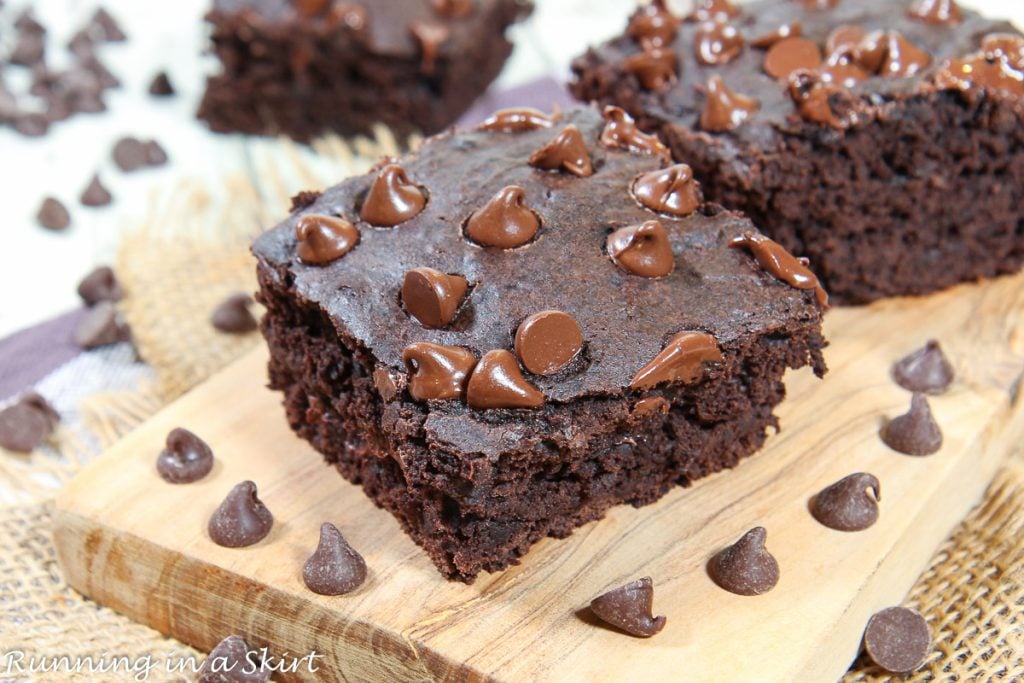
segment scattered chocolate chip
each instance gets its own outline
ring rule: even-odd
[[[237,635],[232,635],[221,641],[211,652],[198,671],[198,683],[265,683],[269,681],[271,671],[263,667],[242,637]]]
[[[152,166],[160,166],[165,164],[168,159],[166,152],[156,141],[150,140],[145,143],[145,152],[147,165]]]
[[[1006,59],[991,60],[985,56],[984,52],[978,52],[960,59],[951,59],[943,63],[935,75],[935,83],[939,88],[968,91],[979,88],[1024,99],[1024,61],[1017,69]]]
[[[173,484],[193,483],[205,477],[212,469],[214,462],[214,456],[208,444],[192,432],[182,428],[175,428],[166,437],[165,448],[158,456],[156,466],[158,474],[166,481]]]
[[[690,215],[703,201],[700,185],[693,177],[692,169],[687,164],[676,164],[666,168],[653,171],[638,176],[634,181],[631,188],[634,198],[643,206],[653,211],[677,217]]]
[[[405,172],[399,165],[391,163],[381,168],[368,193],[361,208],[361,218],[371,225],[383,227],[393,227],[412,218],[421,212],[426,205],[427,199],[422,189],[411,182]]]
[[[812,514],[823,526],[842,531],[860,531],[872,526],[877,520],[879,512],[878,505],[880,498],[880,483],[874,475],[867,473],[854,473],[825,488],[815,496],[812,507]]]
[[[437,400],[456,400],[462,397],[469,376],[477,362],[476,357],[465,348],[454,346],[446,346],[425,342],[416,342],[406,347],[403,352],[403,360],[410,375],[408,386],[410,396],[416,401]]]
[[[41,63],[45,58],[45,38],[43,35],[21,32],[17,38],[14,47],[10,53],[7,61],[12,64],[29,67]]]
[[[83,58],[80,65],[94,75],[103,89],[114,88],[120,86],[120,81],[94,56]]]
[[[708,565],[709,574],[713,581],[722,588],[738,595],[751,596],[763,594],[775,587],[780,576],[778,563],[765,547],[767,531],[762,527],[755,527],[747,532],[734,544],[725,548],[713,557]]]
[[[407,311],[426,328],[443,328],[453,320],[468,289],[468,282],[463,276],[446,274],[431,268],[422,267],[412,269],[406,272],[401,290],[402,301]]]
[[[813,70],[818,68],[822,63],[822,54],[816,42],[799,36],[779,41],[768,50],[763,61],[763,70],[776,79],[788,79],[793,72],[799,69]]]
[[[777,28],[767,33],[761,35],[752,40],[750,44],[754,47],[762,49],[766,49],[785,39],[793,37],[799,37],[802,33],[802,25],[798,20],[793,22],[782,24]]]
[[[523,189],[517,186],[509,186],[504,188],[491,198],[486,205],[472,214],[466,222],[465,231],[467,237],[479,245],[504,249],[512,249],[523,245],[531,241],[539,230],[541,225],[540,218],[525,204],[525,195]]]
[[[89,32],[100,40],[108,42],[121,42],[126,41],[127,37],[114,18],[103,8],[98,8],[89,23]]]
[[[893,673],[908,673],[916,669],[924,662],[932,648],[931,634],[926,621],[917,611],[901,607],[890,607],[873,615],[867,625],[864,635],[865,650],[873,662],[882,668]]]
[[[45,114],[34,112],[23,112],[18,114],[14,121],[14,127],[16,131],[28,137],[40,137],[46,134],[49,129],[49,120]]]
[[[421,73],[430,74],[434,72],[441,47],[449,38],[450,32],[447,26],[442,23],[431,20],[417,20],[410,23],[409,31],[419,46],[421,55]]]
[[[529,316],[518,326],[514,340],[515,352],[524,368],[531,373],[537,375],[553,375],[569,364],[583,348],[583,337],[581,328],[574,318],[568,314],[558,310],[546,310]]]
[[[828,306],[828,296],[815,275],[808,269],[806,260],[793,257],[785,248],[763,235],[748,230],[730,241],[730,246],[747,248],[761,267],[771,275],[797,289],[813,289],[818,303],[824,308]]]
[[[273,525],[273,515],[257,496],[257,488],[253,481],[243,481],[234,487],[209,519],[208,532],[213,542],[224,547],[246,547],[257,543],[269,534]]]
[[[93,40],[88,31],[83,29],[74,33],[67,45],[68,50],[74,55],[81,58],[92,56],[95,52],[95,46]]]
[[[505,349],[487,351],[477,364],[470,375],[466,390],[466,399],[469,406],[480,409],[503,408],[536,408],[544,404],[544,395],[524,378],[514,355]]]
[[[637,9],[631,18],[626,30],[627,35],[636,42],[645,47],[660,47],[667,46],[675,39],[681,22],[667,7],[664,1],[657,0]]]
[[[52,230],[59,231],[68,228],[70,224],[70,214],[64,205],[58,199],[51,197],[46,197],[37,213],[37,222],[43,227]]]
[[[688,21],[696,21],[701,22],[714,21],[723,22],[740,15],[740,10],[728,0],[698,0],[692,12],[687,18]]]
[[[314,265],[325,265],[347,254],[360,241],[360,232],[351,222],[339,217],[320,214],[308,214],[300,218],[295,227],[295,234],[297,242],[297,255],[304,263]]]
[[[909,16],[931,24],[944,25],[954,25],[960,23],[962,19],[962,11],[954,0],[917,0],[910,8],[908,12]]]
[[[880,435],[884,443],[894,450],[907,455],[924,456],[933,454],[941,448],[943,440],[941,431],[934,419],[927,400],[923,394],[914,392],[909,411],[903,415],[893,418],[882,428]]]
[[[112,155],[115,162],[120,169],[125,172],[132,172],[145,167],[161,165],[167,161],[166,154],[160,145],[154,141],[143,141],[133,137],[124,137],[117,141],[113,149]]]
[[[16,402],[0,411],[0,447],[17,453],[29,453],[42,444],[52,434],[60,419],[58,414],[42,396],[33,391],[19,398]]]
[[[116,302],[121,300],[123,296],[123,289],[114,272],[109,266],[101,266],[96,268],[82,279],[77,288],[77,292],[87,307],[102,302]]]
[[[432,0],[431,4],[435,12],[443,16],[455,18],[464,18],[472,14],[473,10],[473,0]]]
[[[243,293],[236,293],[229,296],[215,308],[211,316],[211,322],[214,328],[222,332],[233,334],[242,334],[257,330],[258,322],[250,309],[254,301],[250,295]]]
[[[676,80],[676,55],[672,50],[658,47],[653,47],[627,57],[622,64],[623,70],[636,76],[643,88],[656,92],[664,90],[672,85]]]
[[[531,154],[528,163],[533,167],[545,170],[564,171],[580,177],[587,177],[593,175],[594,171],[586,144],[580,131],[575,125],[569,124],[556,137]]]
[[[614,263],[626,272],[643,277],[656,278],[666,276],[674,270],[674,257],[668,232],[658,220],[651,220],[639,225],[627,226],[619,229],[610,234],[606,243],[606,248]]]
[[[954,371],[937,341],[932,338],[924,346],[901,359],[892,367],[892,375],[897,384],[910,391],[936,395],[945,392],[954,379]]]
[[[664,382],[692,383],[702,378],[706,363],[722,362],[724,359],[714,336],[703,332],[685,331],[675,335],[658,355],[638,371],[631,380],[630,388],[635,389],[652,388]]]
[[[14,22],[14,26],[19,33],[24,33],[40,35],[46,35],[46,28],[36,20],[32,10],[29,7],[21,12]]]
[[[733,60],[742,52],[745,42],[743,36],[735,26],[718,21],[705,21],[700,24],[694,36],[694,47],[698,62],[704,65],[723,65]]]
[[[101,182],[98,174],[95,174],[86,188],[82,193],[80,197],[80,202],[85,206],[94,207],[105,206],[110,204],[112,200],[112,196],[105,186]]]
[[[721,77],[716,75],[709,80],[705,89],[705,105],[700,117],[699,122],[702,129],[712,132],[722,132],[735,129],[741,125],[755,113],[760,107],[759,100],[737,93],[726,86]]]
[[[635,153],[661,157],[667,161],[671,159],[671,155],[668,149],[655,136],[644,134],[637,128],[633,119],[621,108],[611,105],[606,105],[603,111],[603,115],[606,121],[599,140],[601,145],[607,148],[622,149]]]
[[[650,577],[644,577],[605,593],[592,600],[590,605],[592,613],[603,621],[632,635],[640,637],[650,637],[661,631],[666,623],[666,617],[660,616],[654,617],[652,612],[653,592],[653,585]]]
[[[497,111],[475,128],[481,131],[508,133],[517,133],[542,128],[547,128],[554,125],[554,118],[536,109],[530,108],[511,108]]]
[[[322,193],[318,191],[301,191],[293,196],[290,201],[290,212],[294,213],[308,207],[317,201]]]
[[[75,342],[82,348],[87,350],[110,344],[127,341],[131,338],[130,329],[121,319],[113,303],[106,301],[101,301],[93,306],[80,321],[74,333]]]
[[[303,580],[307,587],[317,594],[334,596],[349,593],[363,584],[367,575],[367,567],[361,555],[351,547],[339,530],[331,523],[321,524],[319,544],[316,549],[306,562],[303,569]]]
[[[159,71],[153,78],[148,88],[148,93],[156,97],[167,97],[175,95],[175,91],[167,73],[164,71]]]

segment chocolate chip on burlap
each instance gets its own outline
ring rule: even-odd
[[[931,634],[926,621],[917,611],[902,607],[890,607],[873,615],[867,625],[864,636],[865,649],[870,658],[879,666],[892,673],[908,673],[918,668],[925,660],[932,649]]]

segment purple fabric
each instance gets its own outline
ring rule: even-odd
[[[480,123],[496,110],[511,107],[533,107],[549,113],[556,107],[566,109],[579,104],[571,96],[563,84],[550,77],[546,77],[529,83],[499,92],[490,90],[477,100],[472,106],[458,121],[458,127],[469,127]]]
[[[86,310],[82,309],[68,313],[0,340],[0,401],[10,398],[28,389],[51,372],[80,354],[81,350],[73,341],[73,332]]]

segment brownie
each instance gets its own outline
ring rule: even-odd
[[[889,296],[925,294],[957,283],[1017,271],[1024,260],[1024,45],[1018,32],[1006,22],[988,20],[947,0],[763,0],[739,7],[717,0],[701,2],[693,14],[680,19],[658,2],[636,9],[624,34],[574,60],[571,90],[581,100],[617,104],[635,116],[643,130],[656,132],[678,160],[691,164],[709,199],[746,213],[764,232],[790,250],[810,257],[827,290],[840,303],[858,304]]]
[[[479,572],[505,569],[544,536],[563,537],[616,504],[644,505],[707,474],[732,467],[763,445],[768,427],[779,428],[773,409],[784,398],[783,371],[810,365],[820,376],[825,370],[820,322],[827,297],[805,264],[759,234],[747,217],[701,200],[700,189],[685,165],[672,165],[662,144],[640,132],[620,109],[547,116],[532,110],[502,111],[474,130],[429,137],[420,151],[326,190],[297,197],[292,215],[254,242],[272,388],[282,391],[289,424],[347,478],[394,516],[448,578],[471,582]]]
[[[212,26],[213,51],[221,62],[222,72],[209,78],[197,115],[215,131],[288,136],[303,142],[330,131],[346,135],[368,132],[380,121],[402,136],[414,131],[435,134],[455,121],[497,76],[513,47],[505,37],[506,28],[533,10],[529,0],[384,0],[341,2],[334,0],[216,0],[206,18]]]

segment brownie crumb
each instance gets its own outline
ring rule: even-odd
[[[55,198],[51,197],[46,197],[37,213],[37,221],[41,226],[50,230],[61,231],[69,227],[70,223],[70,215],[65,205]]]

